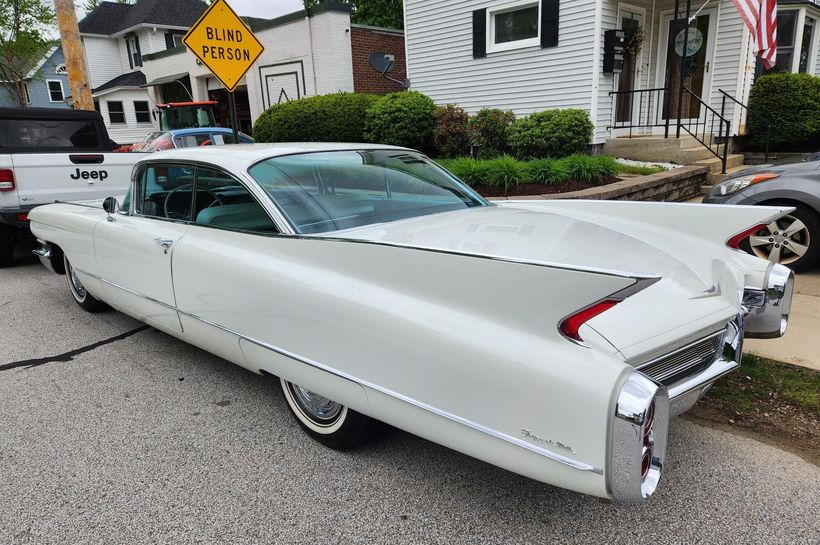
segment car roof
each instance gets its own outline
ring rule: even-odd
[[[2,107],[0,110],[0,119],[42,119],[65,120],[102,120],[101,114],[96,111],[77,110],[67,108],[15,107]]]
[[[154,153],[142,161],[190,161],[211,163],[226,167],[242,170],[259,161],[266,159],[280,156],[316,152],[333,151],[374,150],[380,149],[408,151],[415,151],[408,148],[376,144],[344,143],[287,142],[289,143],[249,144],[235,144],[216,146],[208,146],[165,150]]]

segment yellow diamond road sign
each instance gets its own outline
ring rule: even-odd
[[[249,28],[230,7],[225,0],[216,0],[204,13],[183,38],[183,42],[191,51],[229,91],[233,90],[264,49],[262,45]]]

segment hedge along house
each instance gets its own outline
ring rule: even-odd
[[[404,78],[404,39],[402,31],[350,24],[350,5],[338,2],[323,2],[307,10],[302,10],[272,19],[243,17],[265,49],[237,87],[237,106],[241,130],[250,133],[252,121],[272,105],[309,96],[339,92],[357,92],[384,93],[398,90],[402,87],[386,80],[367,66],[367,56],[378,49],[396,57],[396,70],[390,74],[398,79]],[[183,45],[143,56],[142,70],[147,80],[145,84],[155,102],[169,102],[166,90],[181,82],[192,92],[189,100],[215,100],[219,102],[217,117],[221,125],[228,126],[227,92],[205,67]]]
[[[595,126],[593,144],[617,154],[652,160],[674,160],[686,164],[711,158],[722,166],[721,126],[732,135],[742,134],[748,110],[739,104],[746,104],[752,82],[762,68],[756,61],[753,38],[731,0],[690,0],[690,25],[685,25],[687,0],[457,0],[446,2],[405,0],[405,29],[409,77],[414,87],[440,103],[457,103],[471,113],[486,107],[509,109],[519,116],[551,108],[579,108],[588,111]],[[779,1],[778,70],[820,73],[820,8],[817,1]],[[605,30],[623,29],[626,49],[621,73],[605,70]],[[683,137],[676,138],[679,110]],[[684,36],[687,42],[685,59],[682,64]],[[626,136],[644,136],[629,143]],[[667,134],[667,120],[673,127]],[[740,159],[732,157],[729,166]]]
[[[0,82],[0,107],[24,105],[34,107],[71,108],[70,89],[62,49],[58,42],[52,42],[44,45],[43,50],[34,64],[18,72],[24,76],[22,88],[22,97],[16,84],[11,82]]]

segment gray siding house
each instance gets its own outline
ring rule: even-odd
[[[48,45],[42,56],[36,64],[29,69],[24,82],[25,98],[26,106],[37,107],[70,108],[70,97],[71,91],[69,85],[62,49],[58,44]],[[16,97],[10,94],[8,88],[4,85],[0,85],[0,106],[19,106]]]
[[[437,103],[457,103],[471,113],[487,106],[511,110],[519,116],[551,108],[580,108],[589,111],[595,127],[594,144],[602,144],[609,138],[628,134],[663,134],[665,118],[677,118],[677,100],[682,64],[684,68],[684,84],[696,97],[681,104],[681,118],[706,125],[709,106],[731,122],[731,134],[742,134],[746,113],[724,93],[746,104],[751,84],[762,69],[755,56],[753,40],[731,0],[693,0],[686,63],[682,63],[684,19],[674,15],[675,0],[466,0],[447,1],[405,0],[405,29],[408,72],[413,88],[432,97]],[[820,74],[820,2],[816,0],[779,0],[778,70]],[[604,31],[623,28],[632,46],[620,74],[603,73]]]

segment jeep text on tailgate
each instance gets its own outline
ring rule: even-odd
[[[99,112],[45,108],[0,108],[0,188],[0,267],[12,264],[13,244],[18,240],[29,235],[27,216],[29,211],[36,206],[61,201],[93,200],[124,193],[127,189],[133,165],[142,154],[116,153],[112,151],[116,145],[110,140]]]

